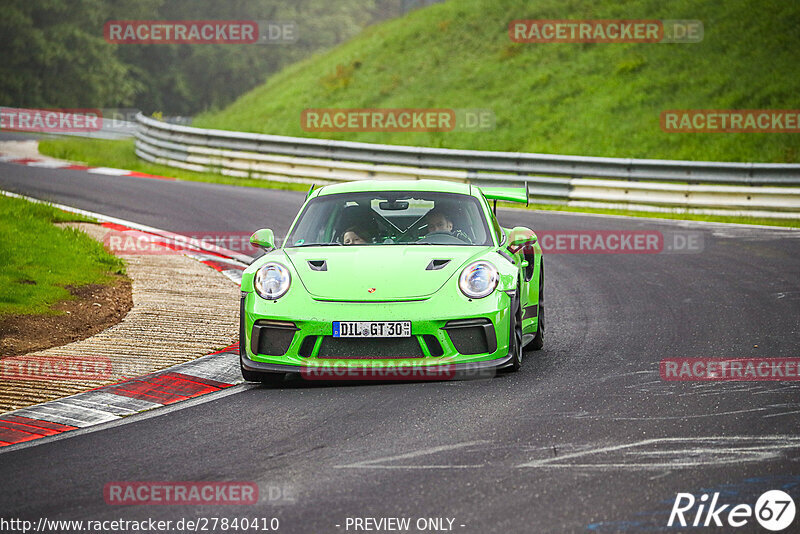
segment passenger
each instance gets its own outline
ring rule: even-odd
[[[372,237],[369,232],[365,229],[354,225],[347,228],[343,235],[343,245],[349,245],[366,244],[372,242]]]

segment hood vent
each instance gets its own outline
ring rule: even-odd
[[[309,267],[314,271],[327,271],[327,267],[326,260],[309,260],[308,263]]]
[[[432,259],[425,269],[429,271],[432,270],[439,270],[446,266],[452,260],[448,259]]]

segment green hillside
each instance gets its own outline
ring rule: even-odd
[[[394,144],[600,156],[735,161],[800,162],[800,133],[664,133],[659,124],[660,111],[674,109],[800,109],[800,3],[784,0],[670,1],[632,0],[452,0],[370,28],[351,41],[286,68],[224,110],[197,117],[195,126],[278,134]],[[516,44],[508,38],[508,22],[515,19],[696,19],[704,22],[704,41],[691,44]],[[403,108],[487,108],[495,111],[496,129],[486,132],[389,133],[308,133],[301,128],[300,115],[305,108]]]

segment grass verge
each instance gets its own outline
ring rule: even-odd
[[[649,0],[494,0],[459,0],[436,4],[371,27],[349,41],[284,68],[226,108],[196,116],[193,123],[197,127],[387,144],[591,156],[712,161],[800,163],[800,136],[796,133],[665,132],[660,125],[661,112],[668,110],[719,109],[797,109],[800,76],[790,74],[797,70],[800,35],[800,2],[765,0],[674,0],[666,3]],[[705,32],[701,43],[514,43],[509,36],[509,23],[516,19],[677,19],[702,21]],[[451,131],[314,132],[302,127],[302,111],[317,108],[414,108],[489,109],[495,114],[494,128],[479,132],[457,127]]]
[[[90,220],[77,215],[66,213],[47,205],[0,195],[0,294],[0,317],[17,314],[54,314],[50,307],[55,303],[73,298],[66,286],[78,286],[111,283],[115,274],[125,274],[124,261],[107,252],[101,244],[77,229],[56,227],[53,223]]]

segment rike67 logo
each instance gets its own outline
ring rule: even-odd
[[[724,526],[736,528],[750,524],[753,518],[764,528],[771,531],[781,531],[786,529],[793,523],[796,512],[795,503],[790,495],[780,490],[771,490],[762,494],[757,500],[754,507],[747,504],[719,504],[720,493],[716,492],[710,497],[705,493],[697,500],[693,494],[687,493],[678,493],[674,502],[667,526],[696,527],[720,527]]]

